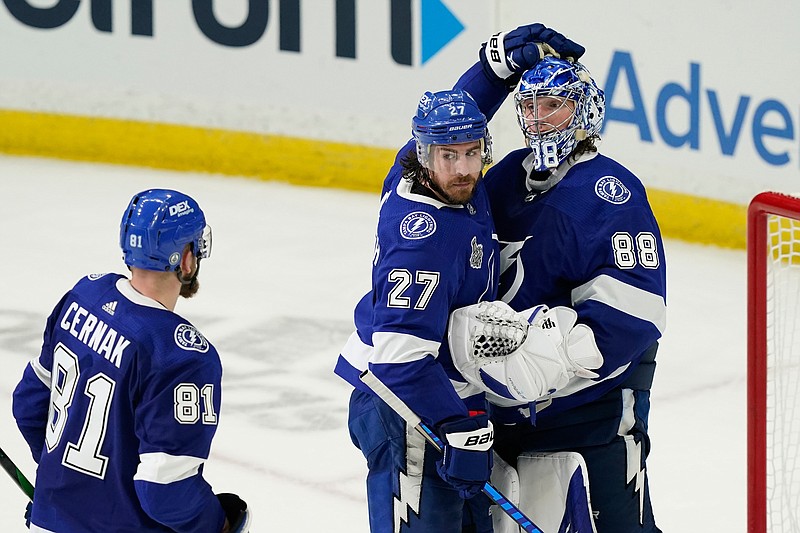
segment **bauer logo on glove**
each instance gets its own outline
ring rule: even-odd
[[[541,24],[537,23],[522,26],[507,32],[500,32],[493,35],[482,46],[479,53],[479,58],[486,73],[490,78],[501,80],[511,87],[517,84],[522,73],[534,67],[536,63],[546,56],[562,57],[576,60],[584,54],[585,48],[556,31]]]

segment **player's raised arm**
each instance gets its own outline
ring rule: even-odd
[[[543,57],[552,56],[571,57],[577,60],[586,51],[583,47],[560,33],[539,23],[534,23],[511,30],[494,34],[480,46],[479,61],[473,65],[459,78],[454,87],[468,92],[475,100],[489,122],[505,99],[517,86],[523,73],[534,67]]]

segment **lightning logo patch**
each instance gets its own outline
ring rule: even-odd
[[[209,343],[205,338],[194,326],[187,324],[180,324],[176,329],[174,333],[174,342],[180,347],[185,350],[190,350],[205,353],[209,351]]]
[[[610,203],[619,205],[627,202],[631,196],[630,190],[617,178],[613,176],[603,176],[595,183],[595,191],[598,197]]]
[[[410,240],[416,240],[428,237],[436,231],[436,223],[434,218],[428,213],[421,211],[418,211],[407,214],[400,223],[400,233],[403,238]]]

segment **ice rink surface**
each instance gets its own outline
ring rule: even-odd
[[[213,256],[203,263],[200,292],[195,299],[179,301],[176,311],[194,323],[219,350],[225,371],[222,416],[205,475],[217,492],[237,492],[254,510],[253,532],[368,533],[364,479],[365,461],[349,439],[346,422],[349,387],[331,372],[338,352],[352,329],[352,307],[368,288],[378,195],[299,187],[253,180],[58,161],[0,156],[0,356],[5,370],[0,376],[0,445],[33,481],[36,467],[11,415],[11,394],[29,359],[38,354],[45,319],[62,295],[82,276],[94,272],[125,272],[117,242],[121,214],[133,194],[150,187],[176,188],[198,199],[213,230]],[[668,284],[668,326],[659,351],[651,414],[652,451],[648,465],[656,519],[664,533],[746,532],[746,286],[744,253],[667,240]],[[0,532],[24,532],[25,497],[5,474],[0,472]]]

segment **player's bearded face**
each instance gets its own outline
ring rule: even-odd
[[[432,168],[429,169],[430,187],[441,199],[450,204],[462,204],[467,202],[472,198],[483,168],[481,144],[478,140],[473,142],[447,145],[432,145],[431,164]]]

